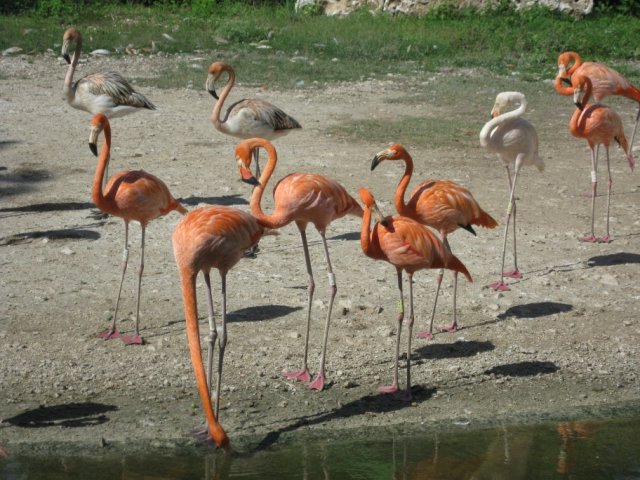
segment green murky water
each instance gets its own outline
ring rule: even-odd
[[[265,450],[238,452],[232,455],[225,455],[207,447],[162,453],[111,454],[107,451],[99,456],[75,456],[52,457],[19,453],[0,459],[0,480],[25,479],[87,479],[91,480],[114,479],[132,480],[217,479],[447,479],[618,479],[623,480],[640,479],[640,417],[609,420],[574,420],[534,426],[506,427],[445,433],[426,432],[422,435],[381,434],[377,436],[368,432],[366,438],[319,440],[279,446],[275,445]]]

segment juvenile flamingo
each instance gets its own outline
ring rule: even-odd
[[[476,236],[472,224],[488,228],[493,228],[497,226],[497,222],[479,206],[469,190],[452,181],[428,179],[418,185],[412,192],[408,204],[404,199],[407,188],[410,182],[414,167],[412,158],[402,145],[395,144],[375,155],[371,164],[372,171],[384,160],[402,160],[405,164],[405,172],[397,186],[394,199],[395,207],[399,214],[411,218],[440,232],[444,245],[451,251],[447,236],[459,228],[463,228]],[[441,268],[438,273],[436,294],[428,331],[418,332],[417,337],[431,339],[438,296],[444,272]],[[453,321],[450,326],[441,327],[443,331],[452,332],[457,331],[456,297],[458,272],[454,271],[453,316]]]
[[[278,229],[294,221],[301,235],[308,278],[308,292],[307,319],[303,365],[300,370],[282,373],[286,378],[309,382],[310,376],[307,365],[312,301],[315,287],[306,234],[307,223],[312,223],[320,235],[323,243],[329,278],[329,299],[319,371],[315,379],[309,383],[309,388],[322,391],[325,381],[325,362],[330,319],[337,288],[325,235],[326,229],[331,222],[348,214],[362,216],[363,212],[359,205],[338,182],[327,177],[315,174],[293,173],[280,180],[274,188],[274,212],[269,216],[262,211],[261,202],[264,190],[276,167],[277,155],[275,148],[269,141],[261,138],[243,140],[236,146],[236,155],[242,180],[255,186],[250,203],[251,212],[259,221],[271,229]],[[267,163],[259,181],[251,172],[252,152],[261,147],[268,153]]]
[[[269,140],[273,140],[287,134],[292,130],[302,128],[298,122],[279,108],[266,101],[259,99],[242,99],[229,106],[223,119],[219,119],[223,105],[235,82],[235,72],[231,66],[222,62],[215,62],[210,65],[206,82],[206,89],[217,101],[212,112],[211,120],[215,129],[224,134],[243,139],[258,137]],[[229,78],[219,97],[216,92],[215,83],[225,71]],[[256,163],[256,175],[260,177],[259,148],[254,151],[254,159]]]
[[[228,448],[229,442],[227,435],[218,421],[220,389],[224,354],[227,341],[226,308],[226,275],[243,256],[244,251],[257,243],[266,230],[251,214],[229,207],[221,206],[211,206],[193,210],[182,219],[176,227],[172,236],[174,254],[179,271],[185,312],[186,327],[192,363],[202,404],[207,419],[209,436],[221,447]],[[210,331],[208,338],[208,370],[205,376],[200,343],[196,291],[196,277],[202,270],[207,290],[208,310]],[[221,329],[219,332],[215,323],[211,290],[210,273],[211,268],[218,269],[221,279],[222,308]],[[215,411],[212,405],[210,392],[214,349],[217,338],[219,349],[215,395]]]
[[[446,268],[464,274],[471,283],[471,276],[467,269],[429,228],[408,217],[402,216],[384,217],[379,210],[372,195],[368,190],[361,188],[358,193],[365,207],[361,230],[361,246],[365,255],[376,260],[384,260],[395,266],[397,274],[397,282],[400,295],[400,310],[397,320],[397,328],[394,371],[391,385],[379,387],[378,392],[398,394],[398,371],[400,338],[404,314],[404,305],[402,272],[406,271],[408,277],[409,293],[409,307],[407,347],[407,365],[406,388],[400,395],[405,400],[411,399],[411,380],[410,371],[412,326],[414,322],[413,291],[413,274],[421,269]],[[372,213],[377,220],[372,230],[370,225]]]
[[[82,37],[79,31],[73,27],[66,30],[63,37],[62,55],[69,65],[64,81],[63,93],[68,104],[74,108],[94,114],[101,113],[110,118],[114,118],[126,115],[144,108],[152,110],[156,108],[145,96],[135,91],[128,81],[119,74],[113,72],[89,74],[73,83],[73,78],[76,67],[79,61],[82,48]],[[70,47],[75,41],[75,51],[72,58],[69,54]]]
[[[504,283],[504,277],[517,278],[522,277],[517,265],[516,240],[516,212],[515,191],[517,176],[522,165],[535,165],[539,171],[544,171],[544,163],[538,154],[538,137],[535,128],[525,119],[520,117],[525,113],[527,104],[524,94],[517,92],[502,92],[497,95],[491,114],[493,118],[482,127],[479,136],[481,145],[489,152],[496,153],[507,170],[510,193],[505,224],[503,247],[500,272],[500,280],[487,286],[495,290],[506,291],[511,289]],[[513,214],[513,251],[514,269],[508,272],[504,271],[505,256],[509,223]],[[505,111],[514,103],[520,103],[517,109],[510,111]],[[514,167],[514,175],[512,180],[510,167]]]
[[[609,155],[609,146],[615,141],[622,147],[626,155],[629,166],[632,172],[634,167],[634,161],[624,133],[624,130],[620,116],[612,108],[598,103],[591,106],[588,102],[592,95],[593,86],[590,77],[577,72],[572,78],[575,84],[574,95],[574,102],[577,107],[571,119],[569,127],[572,134],[576,137],[587,139],[591,153],[591,162],[592,166],[591,175],[592,184],[591,233],[578,239],[584,242],[602,242],[607,243],[611,240],[609,226],[611,192],[612,182]],[[606,234],[599,239],[595,237],[594,228],[595,205],[597,184],[597,147],[600,143],[605,146],[608,176]]]
[[[554,85],[557,92],[562,95],[569,96],[574,95],[574,90],[578,84],[576,75],[581,74],[589,77],[592,82],[592,97],[597,104],[607,96],[612,95],[623,96],[637,102],[639,108],[629,146],[631,152],[640,118],[640,89],[632,84],[614,69],[595,62],[582,62],[581,56],[577,52],[568,51],[560,54],[558,58],[558,72]],[[571,86],[564,86],[563,82],[567,83]]]
[[[92,201],[103,212],[122,218],[125,226],[125,241],[123,255],[122,274],[111,328],[99,335],[105,339],[121,338],[126,344],[142,344],[143,340],[139,333],[139,320],[141,281],[144,268],[144,251],[146,226],[152,220],[175,210],[185,215],[187,211],[170,193],[166,184],[156,177],[141,170],[124,170],[113,175],[108,181],[104,190],[102,186],[107,166],[110,158],[111,132],[109,121],[105,115],[97,114],[91,119],[90,147],[93,153],[97,155],[97,143],[100,133],[104,131],[104,143],[99,156],[92,189]],[[130,220],[141,223],[141,253],[138,277],[135,327],[135,335],[121,336],[116,327],[117,315],[124,277],[127,267],[129,250],[128,245],[128,231]]]

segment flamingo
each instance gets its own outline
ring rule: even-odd
[[[397,186],[395,194],[395,207],[399,214],[411,218],[440,232],[444,245],[451,251],[447,236],[459,228],[463,228],[476,236],[472,224],[488,228],[493,228],[497,226],[497,222],[481,208],[469,190],[452,181],[430,179],[420,183],[412,192],[408,204],[403,200],[413,172],[413,159],[402,145],[396,144],[374,155],[371,165],[372,172],[383,160],[401,160],[405,162],[405,172]],[[438,271],[436,295],[428,331],[416,333],[419,338],[432,338],[433,322],[441,283],[445,269]],[[458,273],[454,270],[453,317],[453,321],[450,326],[446,326],[441,329],[451,333],[457,331],[456,298]]]
[[[248,213],[227,206],[210,206],[193,210],[182,219],[176,227],[172,236],[173,249],[179,272],[183,297],[187,333],[192,363],[201,400],[208,424],[208,433],[218,446],[228,448],[229,440],[224,430],[218,421],[220,389],[224,354],[227,340],[226,310],[226,278],[229,271],[243,256],[245,250],[258,242],[266,230],[261,223]],[[204,274],[208,301],[210,333],[208,337],[208,370],[205,378],[200,344],[196,292],[196,277],[201,270]],[[211,268],[218,269],[221,278],[222,312],[221,328],[219,332],[215,324],[211,291],[210,272]],[[212,405],[210,393],[213,359],[213,354],[216,338],[219,344],[219,350],[215,396],[215,411]]]
[[[188,212],[170,193],[166,184],[156,177],[141,170],[124,170],[113,175],[108,181],[105,188],[102,187],[107,166],[110,158],[111,132],[109,121],[105,115],[97,114],[91,119],[90,147],[93,153],[97,156],[97,141],[100,133],[104,131],[104,144],[99,155],[92,188],[92,201],[102,212],[123,218],[125,229],[125,241],[123,255],[122,274],[111,328],[99,335],[105,339],[121,338],[126,344],[142,344],[143,340],[139,333],[139,320],[141,281],[144,268],[144,251],[146,226],[152,220],[175,210],[184,215]],[[121,336],[116,327],[117,315],[123,282],[128,262],[128,233],[130,220],[139,222],[142,230],[141,239],[141,254],[138,276],[135,327],[135,335]]]
[[[362,216],[363,212],[359,205],[338,182],[325,176],[303,173],[293,173],[280,180],[274,188],[274,212],[270,215],[263,213],[261,202],[264,190],[276,167],[277,155],[275,148],[267,139],[254,138],[241,141],[236,148],[236,155],[242,180],[255,186],[250,203],[251,213],[261,222],[271,229],[278,229],[294,221],[301,235],[308,278],[308,293],[307,318],[303,365],[300,370],[282,372],[285,377],[309,383],[309,388],[320,391],[325,387],[325,361],[329,328],[332,309],[337,287],[325,235],[326,229],[331,222],[348,214]],[[307,364],[312,301],[315,287],[306,234],[307,223],[312,223],[320,235],[323,243],[329,279],[329,299],[319,371],[315,379],[311,382]],[[251,172],[250,167],[253,152],[260,147],[264,148],[268,155],[267,163],[259,181]]]
[[[257,137],[272,140],[288,134],[291,130],[302,128],[298,122],[279,108],[266,101],[259,99],[242,99],[230,105],[225,114],[224,119],[220,119],[220,115],[223,105],[235,82],[235,70],[229,65],[222,62],[215,62],[210,65],[206,82],[206,90],[217,100],[212,113],[211,120],[215,129],[224,134],[233,136],[242,139]],[[219,97],[215,88],[215,83],[224,72],[228,73],[228,79]],[[259,149],[255,149],[254,158],[256,164],[256,175],[260,178]]]
[[[463,273],[471,283],[471,275],[462,263],[429,228],[410,218],[401,215],[384,217],[379,210],[371,193],[366,188],[361,188],[358,193],[365,207],[361,230],[361,247],[365,255],[376,260],[384,260],[395,266],[397,274],[397,282],[400,295],[400,311],[397,319],[398,327],[396,338],[395,361],[392,384],[378,388],[378,392],[395,394],[399,393],[398,380],[399,346],[404,313],[403,283],[402,272],[406,271],[408,276],[409,294],[409,316],[408,320],[406,389],[400,393],[400,397],[407,400],[411,399],[411,383],[410,368],[412,328],[414,320],[413,295],[413,274],[421,269],[444,268]],[[372,213],[377,220],[372,230],[370,225]]]
[[[114,72],[98,73],[89,74],[73,83],[73,78],[76,67],[79,61],[82,48],[82,36],[76,28],[71,27],[65,31],[63,38],[62,55],[69,65],[64,81],[64,86],[63,90],[66,100],[71,107],[89,112],[94,115],[100,113],[110,118],[114,118],[126,115],[142,109],[148,109],[152,110],[156,108],[145,96],[135,91],[128,81],[119,74]],[[75,42],[75,51],[72,58],[69,54],[70,45]]]
[[[574,75],[582,74],[588,76],[592,82],[592,94],[594,101],[598,103],[607,96],[612,95],[622,96],[638,102],[639,109],[637,114],[631,139],[629,143],[631,152],[640,118],[640,89],[632,84],[615,70],[599,63],[591,62],[582,62],[581,56],[577,52],[568,51],[560,54],[558,58],[558,73],[555,80],[555,89],[559,94],[567,96],[573,95],[575,89],[578,84]],[[571,86],[563,86],[563,82],[567,83]]]
[[[592,95],[593,87],[591,78],[581,73],[576,73],[572,78],[575,84],[574,95],[574,102],[577,107],[570,121],[569,129],[574,137],[587,139],[591,153],[591,161],[592,167],[591,174],[592,184],[591,233],[578,239],[584,242],[602,242],[607,243],[611,240],[609,228],[610,202],[612,182],[609,157],[609,146],[615,141],[622,147],[626,155],[629,166],[632,172],[634,167],[634,161],[624,133],[624,129],[619,114],[609,107],[598,103],[591,106],[588,102]],[[608,176],[606,234],[598,240],[594,233],[594,222],[597,181],[597,147],[600,143],[605,146]]]
[[[504,282],[504,277],[517,278],[523,278],[517,266],[516,241],[516,212],[515,191],[517,175],[523,165],[535,165],[539,171],[544,171],[544,163],[538,154],[538,138],[536,130],[527,120],[521,117],[526,112],[527,103],[524,94],[517,92],[502,92],[497,95],[491,114],[493,118],[482,127],[479,136],[481,145],[489,152],[496,153],[506,168],[510,192],[505,225],[503,247],[499,281],[487,286],[492,289],[502,291],[511,290]],[[513,253],[514,267],[512,271],[505,272],[504,267],[509,221],[513,214]],[[520,103],[517,109],[510,111],[505,110],[515,103]],[[514,167],[514,174],[512,180],[510,167]]]

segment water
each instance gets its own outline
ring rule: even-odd
[[[411,436],[394,433],[368,434],[366,438],[354,438],[311,441],[270,448],[262,451],[238,452],[230,456],[206,447],[142,454],[102,454],[98,456],[49,456],[17,453],[6,459],[0,459],[0,480],[115,479],[130,480],[225,479],[335,479],[443,479],[510,479],[608,479],[623,480],[640,479],[640,417],[609,420],[576,420],[533,426],[506,427],[443,433],[430,432]]]

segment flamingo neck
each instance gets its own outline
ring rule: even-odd
[[[479,136],[481,145],[486,148],[490,146],[490,139],[492,131],[498,126],[521,116],[525,113],[527,104],[526,99],[522,98],[520,100],[520,106],[516,109],[499,115],[485,124],[482,129]]]
[[[361,247],[364,253],[368,256],[370,256],[370,246],[371,248],[370,239],[370,231],[371,211],[369,207],[365,205],[361,226],[361,232],[360,239]]]
[[[222,90],[212,112],[211,121],[216,129],[223,133],[230,133],[226,122],[220,120],[220,116],[223,105],[233,86],[235,81],[235,71],[228,67],[224,69],[228,75],[228,79],[226,84]]]
[[[397,186],[394,198],[395,208],[399,214],[403,214],[406,208],[406,205],[404,200],[406,191],[410,182],[413,172],[414,166],[412,158],[409,154],[405,152],[401,158],[405,163],[405,171],[403,176],[399,182]]]
[[[68,101],[71,102],[75,97],[75,89],[71,88],[72,83],[75,70],[79,62],[82,46],[82,36],[78,33],[75,50],[67,71],[64,82],[64,92],[66,96]]]
[[[263,225],[271,229],[276,229],[283,226],[275,217],[275,215],[266,215],[262,209],[261,202],[265,188],[271,177],[275,169],[277,162],[277,152],[271,143],[258,138],[254,148],[263,147],[267,153],[268,157],[267,163],[263,170],[259,180],[259,184],[254,188],[250,202],[250,207],[252,215]]]
[[[110,159],[110,152],[111,134],[110,127],[107,123],[104,127],[104,136],[105,140],[99,156],[92,188],[92,198],[95,205],[100,209],[107,212],[111,210],[112,202],[105,197],[102,187],[106,170]]]
[[[575,52],[570,52],[569,55],[570,61],[573,60],[573,64],[569,67],[567,69],[567,75],[571,75],[581,66],[582,62],[581,58],[579,54]]]
[[[554,86],[555,89],[557,93],[563,95],[568,96],[572,95],[574,90],[572,86],[566,86],[562,81],[563,77],[562,77],[558,75],[555,79]]]

